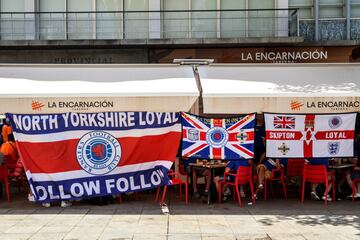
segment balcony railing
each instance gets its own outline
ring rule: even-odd
[[[253,9],[249,10],[237,9],[229,10],[196,10],[148,11],[107,11],[85,12],[0,12],[0,40],[48,40],[97,39],[162,39],[185,38],[230,38],[253,37],[274,37],[299,36],[299,26],[297,9]]]

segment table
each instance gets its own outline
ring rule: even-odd
[[[201,162],[202,163],[190,163],[189,166],[191,166],[190,175],[191,173],[191,182],[195,181],[192,179],[193,171],[194,168],[201,168],[210,169],[211,174],[210,181],[211,181],[207,202],[209,206],[211,203],[211,197],[213,194],[213,190],[215,187],[213,181],[214,176],[215,174],[215,170],[220,169],[225,169],[227,165],[227,163],[221,162],[222,163],[217,162],[213,163],[209,162],[205,163]]]

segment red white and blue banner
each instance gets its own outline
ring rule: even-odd
[[[181,138],[181,126],[178,113],[150,112],[116,112],[82,113],[69,112],[61,114],[6,114],[11,122],[17,145],[32,190],[38,202],[46,202],[62,200],[79,199],[97,196],[110,195],[134,191],[138,191],[158,187],[170,183],[166,173],[175,160]]]
[[[246,115],[241,117],[227,118],[220,119],[200,117],[186,113],[181,113],[181,120],[183,128],[182,135],[182,156],[189,158],[217,159],[222,160],[250,159],[254,157],[254,138],[255,114]]]
[[[352,157],[354,153],[354,137],[356,119],[357,113],[335,114],[322,114],[318,115],[312,114],[301,115],[283,114],[271,114],[265,113],[266,143],[266,156],[274,158],[302,158],[335,157]]]

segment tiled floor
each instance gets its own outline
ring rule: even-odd
[[[154,194],[142,193],[139,200],[126,195],[122,204],[115,203],[103,206],[96,206],[75,202],[73,206],[65,209],[55,206],[48,208],[44,208],[32,203],[27,202],[24,194],[18,194],[14,188],[13,198],[9,208],[3,198],[0,203],[0,240],[11,239],[66,239],[70,240],[81,239],[117,239],[182,239],[256,239],[260,240],[277,239],[323,239],[327,240],[340,239],[360,239],[360,200],[354,203],[344,200],[325,206],[323,202],[316,202],[307,200],[304,205],[300,203],[299,198],[295,196],[289,200],[284,200],[280,198],[270,198],[266,203],[260,199],[255,206],[248,205],[244,201],[243,208],[239,208],[235,201],[221,204],[214,204],[209,206],[194,199],[187,206],[177,198],[176,194],[169,194],[171,199],[166,208],[162,208],[154,202]]]

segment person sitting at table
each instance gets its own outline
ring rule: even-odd
[[[192,176],[193,182],[192,180],[193,192],[195,198],[200,198],[201,196],[201,195],[198,190],[198,188],[197,181],[198,177],[205,177],[205,187],[204,194],[207,195],[209,194],[209,191],[211,183],[211,171],[210,169],[200,168],[195,168],[197,167],[193,168]],[[201,159],[200,161],[202,161]]]
[[[329,158],[312,158],[308,159],[305,159],[306,163],[306,164],[315,165],[325,165],[326,167],[327,172],[329,172]],[[329,184],[328,185],[328,192],[324,192],[324,194],[322,198],[322,200],[325,200],[325,196],[327,195],[327,201],[332,201],[332,199],[328,193],[330,192],[332,187],[332,182],[331,184],[332,179],[331,175],[328,175]],[[319,184],[312,184],[311,194],[311,198],[315,200],[320,200],[320,198],[317,194],[316,190]]]
[[[229,172],[236,173],[239,167],[242,166],[249,166],[252,164],[252,160],[240,159],[242,160],[236,160],[228,161],[227,163],[227,167],[225,168],[225,172]],[[214,181],[216,188],[217,192],[219,192],[220,191],[219,186],[219,181],[223,181],[224,179],[224,175],[220,176],[218,176],[214,177]],[[222,187],[224,188],[220,190],[222,191],[224,196],[224,200],[228,199],[227,198],[231,193],[231,191],[225,186]],[[245,193],[244,192],[242,184],[240,187],[240,193],[241,197],[245,197]],[[236,181],[235,180],[235,178],[229,175],[227,181],[232,182]]]
[[[284,168],[287,164],[288,159],[286,158],[280,158],[274,159],[264,157],[266,156],[265,152],[264,152],[260,159],[259,165],[256,168],[258,179],[258,186],[254,196],[256,200],[258,193],[262,191],[264,187],[264,183],[265,179],[270,179],[272,175],[272,170],[276,169],[279,170]]]
[[[346,176],[347,181],[351,189],[352,189],[352,181],[355,179],[360,179],[360,155],[355,159],[354,160],[354,164],[355,164],[354,168],[354,172]],[[360,182],[357,182],[355,194],[354,198],[360,198]],[[352,198],[352,194],[351,193],[348,197],[348,198]]]

